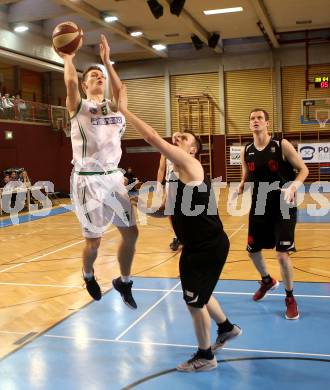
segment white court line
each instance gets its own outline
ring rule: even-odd
[[[7,268],[0,270],[0,273],[3,273],[9,270],[20,267],[21,266],[39,259],[58,252],[79,244],[85,241],[84,239],[83,239],[63,247],[47,253],[38,256],[28,260],[25,262],[19,263]],[[74,286],[60,285],[38,284],[17,283],[1,282],[0,281],[0,285],[9,285],[20,286],[41,287],[57,287],[62,288],[60,287],[67,288],[81,288],[81,286]],[[237,230],[228,237],[230,238],[235,234],[241,230],[243,228],[244,224],[242,224]],[[115,230],[116,229],[112,228],[105,233],[105,234],[109,233]]]
[[[250,349],[230,348],[222,348],[225,350],[229,351],[246,352],[250,352],[267,353],[280,354],[284,355],[288,354],[289,355],[308,356],[321,357],[325,357],[330,358],[330,355],[328,354],[307,353],[303,352],[292,352],[282,351],[266,350]]]
[[[20,335],[24,335],[28,332],[20,332],[8,331],[4,331],[0,330],[0,334],[11,334],[15,335],[14,334]]]
[[[161,302],[172,292],[174,291],[177,286],[182,282],[180,281],[170,290],[154,304],[147,310],[125,330],[118,336],[114,339],[117,341],[122,337],[132,328],[146,316],[151,311]]]
[[[33,258],[21,263],[16,264],[10,267],[0,270],[0,273],[6,272],[7,271],[21,266],[39,259],[58,252],[66,249],[79,244],[83,242],[85,242],[85,240],[83,239],[63,247],[55,250]],[[110,229],[110,230],[104,233],[105,234],[109,233],[115,229],[113,228]],[[29,255],[25,256],[28,257],[28,256]]]
[[[132,291],[136,291],[155,292],[167,292],[171,291],[177,293],[182,293],[182,290],[177,290],[161,289],[157,289],[137,288],[133,288]],[[250,296],[254,295],[254,293],[242,292],[230,292],[232,291],[227,292],[213,291],[213,294],[226,295],[246,295]],[[330,298],[330,296],[326,295],[316,295],[298,294],[294,294],[295,297],[310,298]],[[285,297],[286,295],[287,294],[272,293],[268,293],[267,296],[278,296]]]
[[[58,252],[69,248],[73,246],[77,245],[85,241],[84,239],[83,239],[63,247],[55,250],[33,258],[21,263],[16,264],[10,267],[0,270],[0,273],[3,273],[9,270],[20,267],[21,266],[39,259]],[[244,225],[243,223],[234,233],[229,236],[229,238],[230,238],[239,231],[241,230]],[[112,228],[105,233],[106,234],[111,232],[115,229],[113,228]]]
[[[64,285],[44,284],[40,284],[18,283],[4,282],[0,282],[0,286],[3,285],[21,286],[34,287],[45,287],[64,288],[81,289],[84,288],[80,285]],[[132,291],[151,292],[161,292],[168,293],[173,292],[182,294],[182,290],[164,289],[140,288],[132,288]],[[228,292],[224,292],[214,291],[213,294],[226,295],[246,295],[251,296],[255,293],[239,292],[234,292],[230,291]],[[299,294],[295,294],[295,297],[308,298],[322,298],[329,299],[330,296],[326,295],[317,295]],[[276,296],[285,297],[285,294],[275,293],[268,293],[267,296]]]
[[[245,225],[245,223],[243,223],[240,227],[235,230],[232,234],[227,237],[230,238],[231,238],[237,233],[241,230],[242,230],[242,229]]]
[[[81,243],[85,241],[86,240],[81,240],[77,242],[76,242],[50,252],[38,256],[26,261],[26,262],[19,263],[7,268],[0,270],[0,273],[6,272],[7,271],[21,266],[31,262],[47,256],[58,252],[76,245]]]
[[[112,343],[135,344],[143,345],[148,346],[164,346],[169,347],[192,348],[197,348],[197,345],[178,344],[166,343],[151,342],[139,341],[119,340],[115,339],[95,338],[85,338],[70,336],[65,336],[45,334],[41,336],[43,337],[61,339],[65,339],[83,341],[92,341]],[[271,350],[248,349],[242,348],[223,348],[223,350],[239,352],[247,352],[268,353],[286,355],[310,356],[319,357],[323,357],[330,358],[330,354],[321,354],[313,353],[281,351]]]
[[[72,285],[61,285],[43,284],[38,284],[20,283],[4,282],[0,282],[0,285],[6,285],[19,286],[38,287],[46,287],[65,288],[82,288],[82,286]]]

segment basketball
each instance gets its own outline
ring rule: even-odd
[[[52,35],[53,45],[56,50],[67,54],[71,54],[77,51],[82,45],[82,40],[83,32],[81,28],[72,22],[68,21],[69,22],[64,22],[57,25],[54,30]]]

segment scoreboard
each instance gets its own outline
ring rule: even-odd
[[[329,88],[329,76],[324,76],[325,75],[321,76],[315,76],[314,81],[314,86],[315,88],[319,88],[324,89]]]

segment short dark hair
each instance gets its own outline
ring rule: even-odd
[[[197,156],[201,153],[202,149],[202,144],[201,140],[194,132],[189,130],[186,130],[182,132],[190,134],[194,137],[195,143],[196,149],[197,147],[196,156]]]
[[[96,65],[93,65],[91,66],[84,71],[82,77],[82,82],[84,82],[86,78],[88,73],[93,70],[97,70],[103,73],[102,69],[100,67]]]
[[[269,121],[269,113],[265,110],[261,108],[256,108],[252,110],[251,109],[249,116],[249,120],[250,118],[252,113],[260,111],[264,113],[265,120],[268,121]]]

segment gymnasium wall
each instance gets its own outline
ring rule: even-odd
[[[43,89],[42,84],[43,82],[42,73],[30,70],[24,69],[20,69],[20,89],[22,92],[21,96],[24,100],[28,100],[32,101],[41,102],[43,101]]]
[[[308,94],[305,90],[304,69],[305,54],[303,48],[278,49],[276,52],[234,53],[189,61],[181,59],[167,61],[156,60],[135,62],[120,64],[117,68],[121,77],[127,83],[130,108],[154,127],[163,136],[169,137],[178,127],[178,108],[176,95],[199,94],[205,92],[211,95],[217,105],[213,107],[212,116],[214,135],[214,176],[226,177],[225,154],[225,133],[235,136],[248,132],[248,114],[251,108],[257,106],[265,107],[270,113],[274,129],[287,131],[294,130],[310,130],[309,126],[299,125],[300,107],[300,99],[307,97],[329,97],[329,90],[315,90],[312,85]],[[18,165],[26,166],[27,160],[32,167],[27,166],[33,178],[40,176],[53,180],[59,190],[69,191],[69,176],[71,169],[71,146],[69,140],[52,132],[49,127],[15,124],[10,124],[11,128],[18,132],[13,141],[5,141],[1,134],[1,169],[14,162]],[[144,180],[155,179],[160,155],[156,152],[148,152],[140,153],[128,148],[133,147],[147,146],[132,127],[128,124],[123,141],[123,156],[121,165],[124,169],[131,165],[137,176]],[[319,72],[330,73],[330,48],[326,45],[310,48],[310,78]],[[57,96],[62,96],[61,104],[64,104],[65,92],[62,74],[52,72],[50,79],[52,103],[59,104]],[[8,128],[7,124],[1,123],[0,129]],[[41,148],[41,159],[37,156]]]
[[[270,115],[270,120],[274,127],[277,127],[276,86],[275,71],[270,68],[262,68],[258,69],[242,70],[229,71],[225,72],[225,104],[226,134],[237,133],[245,133],[249,131],[248,124],[248,120],[251,109],[258,108],[264,108]]]
[[[13,123],[9,122],[6,123],[0,122],[0,172],[7,168],[14,167],[24,167],[28,172],[33,183],[40,180],[44,181],[48,180],[53,182],[57,191],[69,192],[69,179],[72,167],[70,163],[72,154],[70,139],[65,137],[64,133],[55,132],[48,126]],[[9,130],[13,132],[13,140],[5,140],[5,131]]]
[[[178,75],[170,75],[170,93],[171,127],[171,132],[173,133],[185,128],[193,130],[197,133],[204,134],[208,134],[208,108],[210,108],[210,123],[212,124],[213,134],[220,134],[219,95],[219,74],[215,72],[209,73],[190,74]],[[195,125],[192,126],[188,123],[183,123],[183,127],[179,128],[179,118],[178,95],[202,95],[205,93],[209,94],[212,98],[212,103],[207,108],[206,103],[200,103],[199,109],[200,113],[200,128],[197,127],[198,123],[197,118],[192,118]],[[191,115],[197,115],[197,107]],[[180,119],[187,120],[187,117]]]
[[[141,118],[149,123],[160,135],[164,137],[166,136],[165,112],[165,90],[164,77],[152,77],[149,78],[126,80],[127,90],[129,98],[129,109]],[[130,139],[141,138],[136,132],[134,128],[128,123],[126,129],[124,137],[126,139]]]
[[[6,64],[0,63],[0,92],[3,93],[11,93],[11,91],[14,91],[15,87],[15,76],[14,67],[10,65]]]
[[[309,71],[309,82],[311,83],[308,91],[306,91],[305,84],[305,66],[291,66],[282,68],[282,90],[283,112],[283,131],[287,132],[292,131],[312,131],[319,127],[314,125],[302,125],[296,118],[300,118],[301,108],[301,99],[318,98],[330,98],[330,89],[323,89],[315,88],[312,83],[315,76],[322,74],[326,74],[330,75],[330,64],[325,65],[311,65]],[[330,130],[330,125],[326,124],[325,130]]]

